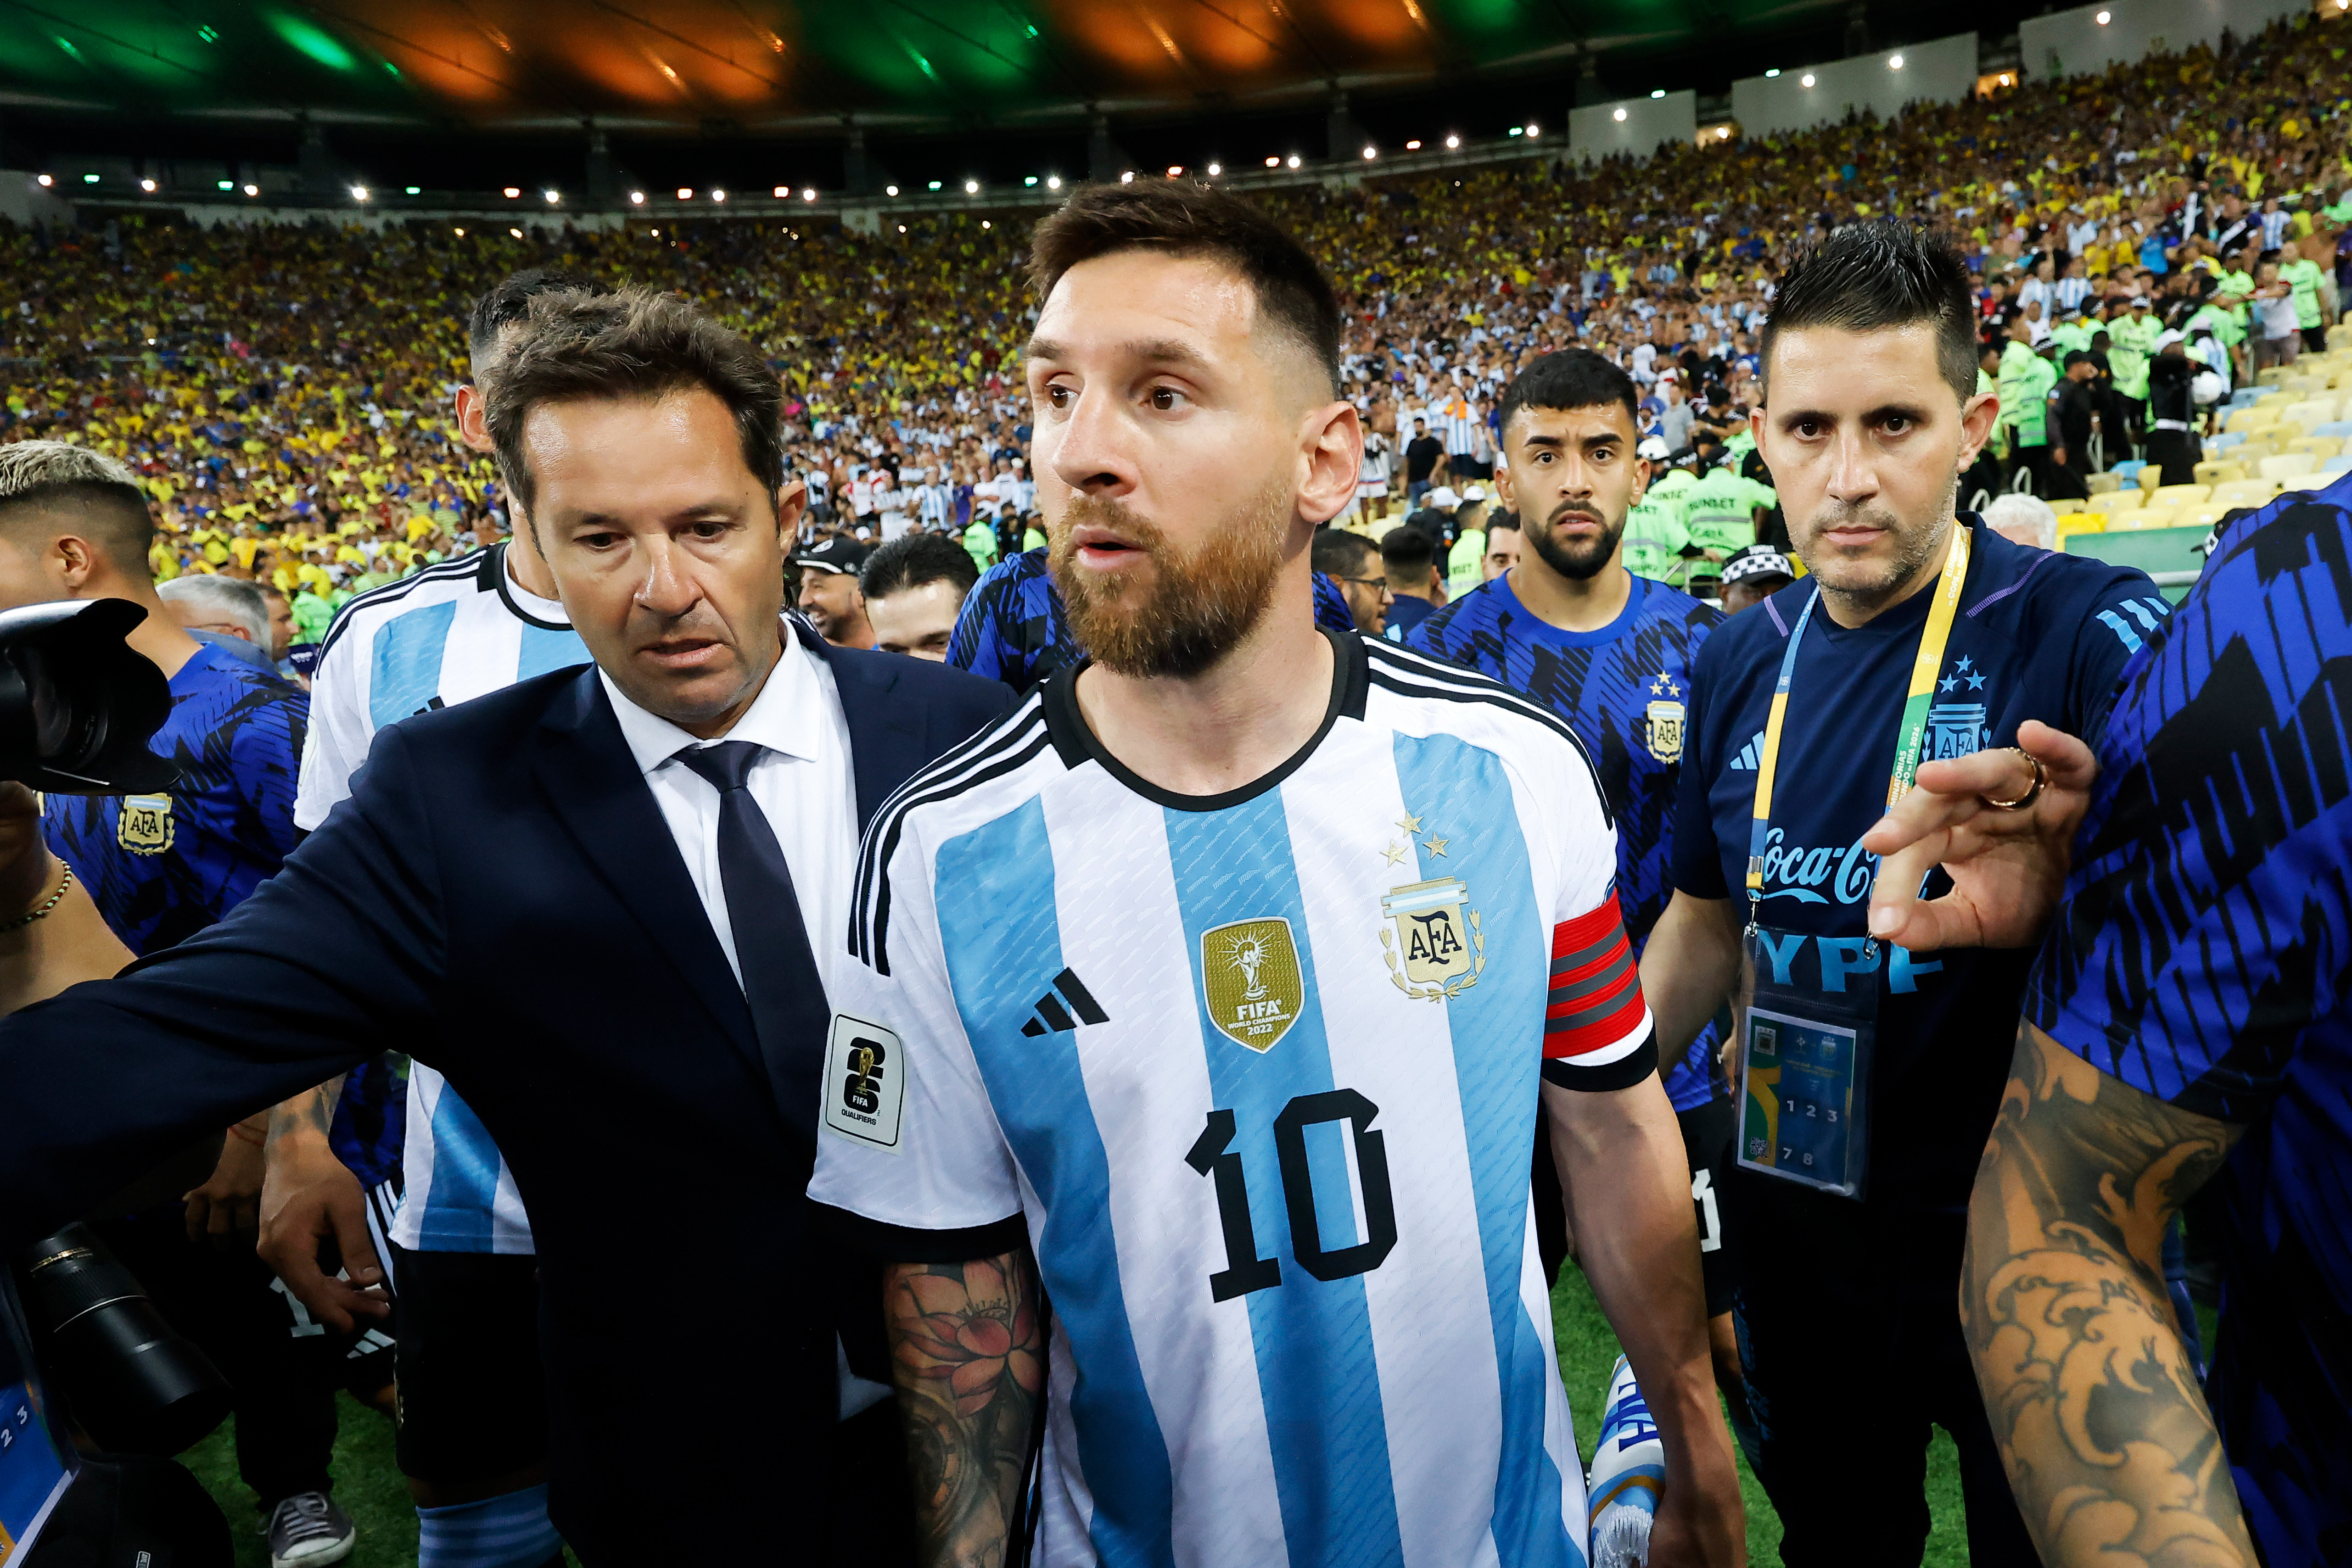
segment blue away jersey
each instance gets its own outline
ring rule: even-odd
[[[1048,573],[1045,548],[1012,554],[987,570],[968,593],[952,632],[946,661],[953,665],[1026,691],[1057,671],[1077,665],[1087,655],[1069,629],[1063,606]],[[1352,617],[1338,584],[1323,573],[1313,574],[1316,622],[1341,633],[1354,631]]]
[[[307,695],[268,668],[209,644],[202,644],[170,680],[171,711],[149,747],[178,764],[182,776],[163,793],[119,797],[47,796],[43,823],[49,846],[73,871],[116,936],[138,956],[168,948],[222,918],[278,868],[297,840],[292,807],[310,709]]]
[[[1673,892],[1671,839],[1693,660],[1710,630],[1725,619],[1718,612],[1681,591],[1631,575],[1629,601],[1616,621],[1597,631],[1579,633],[1552,626],[1526,611],[1504,577],[1491,580],[1421,620],[1402,638],[1406,645],[1480,672],[1551,709],[1575,731],[1593,758],[1618,832],[1617,893],[1625,925],[1638,953]],[[1706,1104],[1717,1092],[1717,1032],[1710,1022],[1666,1075],[1666,1089],[1677,1112]]]
[[[1866,904],[1877,864],[1858,840],[1882,815],[1910,673],[1933,592],[1929,588],[1858,628],[1839,627],[1825,610],[1816,610],[1796,664],[1778,762],[1760,921],[1784,933],[1792,982],[1831,990],[1867,984],[1878,991],[1868,1202],[1963,1209],[2007,1080],[2031,953],[1979,950],[1915,954],[1895,946],[1866,956]],[[1928,759],[2011,745],[2028,717],[2095,741],[2123,666],[2169,612],[2164,599],[2141,571],[2012,544],[1966,514],[1973,553],[1922,743]],[[1700,652],[1675,836],[1675,886],[1696,896],[1733,900],[1743,915],[1758,754],[1789,631],[1816,585],[1803,580],[1717,627]],[[1931,897],[1949,888],[1940,872],[1927,884]]]
[[[2099,749],[2100,770],[2063,906],[2032,978],[2027,1015],[2062,1045],[2150,1096],[2246,1128],[2216,1184],[2226,1206],[2221,1322],[2207,1389],[2252,1531],[2272,1568],[2315,1568],[2352,1560],[2352,476],[2315,496],[2294,496],[2235,524],[2184,602],[2130,671]]]

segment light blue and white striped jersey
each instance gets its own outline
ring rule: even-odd
[[[1586,1500],[1536,1241],[1528,1174],[1540,1079],[1614,1088],[1656,1048],[1613,908],[1614,838],[1592,768],[1565,726],[1486,679],[1386,643],[1329,633],[1339,664],[1325,726],[1297,755],[1252,785],[1220,797],[1177,797],[1136,777],[1100,747],[1078,714],[1066,674],[905,787],[868,829],[845,973],[825,1073],[824,1128],[810,1192],[886,1256],[975,1260],[1033,1243],[1055,1318],[1036,1561],[1045,1564],[1312,1564],[1582,1568]],[[959,1394],[985,1385],[985,1365],[958,1370]]]
[[[560,603],[529,593],[510,579],[503,544],[426,570],[355,598],[341,609],[329,631],[312,677],[311,724],[303,754],[294,817],[297,827],[314,831],[349,791],[378,729],[426,710],[459,703],[551,671],[592,662]],[[480,1122],[433,1069],[413,1062],[409,1075],[403,1202],[392,1227],[392,1240],[411,1250],[529,1253],[534,1249],[527,1218],[510,1172]]]

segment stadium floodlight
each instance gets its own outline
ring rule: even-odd
[[[225,179],[216,182],[216,188],[223,192],[232,192],[235,188],[235,182]],[[45,186],[50,183],[49,176],[42,175],[39,183]]]
[[[95,184],[100,183],[100,175],[94,173],[85,173],[82,178],[84,183],[88,184]]]
[[[1047,177],[1045,183],[1050,190],[1059,190],[1064,183],[1058,173]]]
[[[895,197],[899,194],[899,189],[895,183],[885,186],[886,196]]]
[[[1813,73],[1807,72],[1801,78],[1801,85],[1805,88],[1810,89],[1815,85],[1816,78]]]
[[[1375,160],[1379,154],[1376,146],[1367,144],[1362,150],[1362,157],[1367,160]]]
[[[643,204],[646,200],[646,194],[641,189],[629,193],[629,200],[634,204]]]
[[[988,230],[992,228],[992,224],[991,220],[983,219],[981,225],[983,230]]]
[[[157,183],[152,178],[142,178],[140,183],[142,191],[149,193],[154,193],[157,188]]]
[[[723,204],[727,199],[727,193],[721,188],[713,188],[710,193],[710,200],[715,204]]]
[[[1295,170],[1301,167],[1302,162],[1301,156],[1294,153],[1288,157],[1286,162],[1288,167]]]
[[[548,204],[558,204],[560,201],[560,191],[551,188],[542,191],[543,198]]]
[[[1034,187],[1040,183],[1037,176],[1026,176],[1024,181],[1024,187]]]
[[[1539,129],[1538,123],[1530,121],[1525,126],[1525,132],[1528,138],[1536,138],[1539,133]]]
[[[1409,140],[1403,144],[1407,152],[1419,151],[1423,143],[1418,140]]]
[[[1445,144],[1448,150],[1458,150],[1461,141],[1459,134],[1450,133],[1445,140]]]
[[[1131,183],[1134,177],[1132,171],[1123,171],[1120,177],[1120,183]]]
[[[510,186],[503,188],[502,193],[508,199],[519,199],[521,193],[519,187]]]
[[[802,194],[804,202],[813,203],[817,200],[817,190],[813,187],[803,188]]]
[[[942,190],[942,182],[935,180],[929,183],[929,191],[937,192]]]
[[[1618,107],[1613,113],[1613,120],[1619,122],[1626,121],[1628,116],[1627,111],[1623,107]]]
[[[898,225],[897,229],[898,234],[903,235],[908,232],[905,225]]]
[[[1664,99],[1667,95],[1664,89],[1652,89],[1650,96],[1653,100]]]
[[[1763,74],[1769,79],[1780,78],[1781,72],[1779,68],[1768,68]]]
[[[46,173],[37,175],[37,183],[46,188],[53,186],[54,179],[52,175]],[[228,189],[227,183],[224,182],[222,188]]]
[[[519,227],[510,227],[509,232],[511,237],[519,240],[524,237],[522,230]]]
[[[354,185],[350,188],[350,193],[355,201],[365,203],[369,198],[369,189],[363,185]]]
[[[416,196],[421,194],[422,187],[415,185],[404,186],[404,193],[409,196]]]
[[[772,197],[776,199],[783,199],[789,196],[790,193],[789,187],[782,185],[779,185],[772,188]]]
[[[243,186],[243,193],[248,197],[257,197],[259,193],[259,187],[255,183],[248,183]]]
[[[1172,165],[1168,168],[1167,172],[1168,177],[1174,178],[1181,176],[1182,172],[1182,165]]]
[[[1212,162],[1207,167],[1207,172],[1213,178],[1221,175],[1222,171],[1220,163]]]
[[[2104,26],[2109,25],[2111,18],[2111,12],[2105,10],[2096,13],[2095,19],[2097,25]]]
[[[681,187],[677,190],[677,199],[680,201],[687,201],[692,199],[694,193],[693,189],[689,187]]]
[[[461,226],[453,228],[454,235],[458,237],[463,237],[467,231]]]
[[[1265,158],[1265,167],[1271,169],[1277,168],[1281,162],[1281,159],[1277,154]]]
[[[980,183],[975,179],[967,179],[964,184],[964,190],[967,194],[977,194],[980,189]]]
[[[1898,53],[1890,56],[1887,62],[1888,68],[1893,70],[1899,70],[1904,68],[1905,59],[1904,56]]]
[[[1519,126],[1513,126],[1508,129],[1507,135],[1515,138],[1523,136],[1524,128]]]

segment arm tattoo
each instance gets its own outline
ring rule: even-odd
[[[1025,1250],[962,1264],[894,1265],[885,1272],[886,1318],[894,1350],[894,1377],[905,1419],[922,1560],[930,1568],[996,1568],[1007,1559],[1010,1530],[1025,1481],[1032,1431],[1044,1379],[1044,1351],[1034,1267]]]
[[[2159,1260],[2164,1229],[2183,1203],[2221,1166],[2238,1129],[2165,1103],[2099,1071],[2030,1026],[2021,1026],[2011,1079],[1972,1195],[1959,1309],[1981,1393],[2023,1520],[2048,1564],[2135,1568],[2148,1564],[2252,1565],[2256,1561],[2211,1414],[2179,1338]]]
[[[271,1108],[267,1135],[268,1145],[275,1146],[282,1138],[298,1134],[313,1134],[323,1140],[329,1135],[345,1080],[340,1076]]]

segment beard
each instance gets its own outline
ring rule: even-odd
[[[1525,546],[1533,549],[1551,569],[1570,580],[1589,580],[1607,566],[1616,549],[1626,522],[1622,516],[1612,527],[1598,510],[1564,505],[1549,515],[1539,528],[1523,530]],[[1601,525],[1600,531],[1590,540],[1564,542],[1554,532],[1555,525],[1564,517],[1572,515],[1591,517]]]
[[[1878,507],[1831,505],[1807,521],[1797,552],[1818,580],[1822,591],[1866,604],[1886,598],[1920,570],[1935,551],[1940,523],[1919,528]],[[1891,557],[1847,560],[1814,546],[1825,531],[1859,521],[1885,529],[1895,544]]]
[[[1294,510],[1286,486],[1276,483],[1236,515],[1223,521],[1192,552],[1178,550],[1157,525],[1113,497],[1080,497],[1050,527],[1049,574],[1064,602],[1073,633],[1097,664],[1125,677],[1191,679],[1214,665],[1255,626],[1271,599],[1282,563],[1282,533]],[[1143,584],[1091,570],[1076,559],[1072,533],[1082,523],[1109,528],[1151,559],[1150,581]]]

